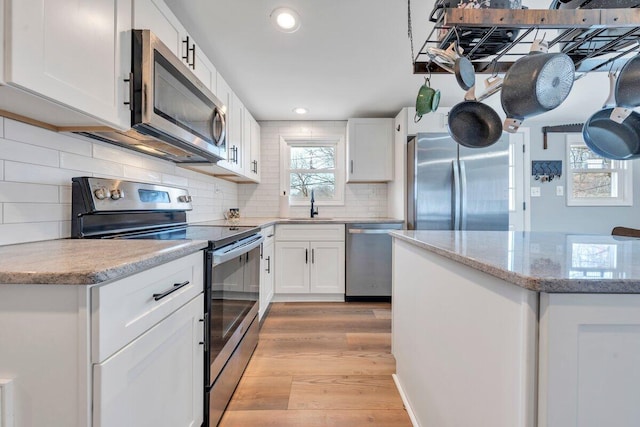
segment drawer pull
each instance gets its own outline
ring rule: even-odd
[[[174,292],[187,285],[190,284],[190,281],[184,281],[186,282],[178,283],[174,284],[173,287],[161,293],[153,294],[154,301],[158,301],[169,295]]]

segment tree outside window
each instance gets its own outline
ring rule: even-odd
[[[567,140],[567,153],[568,171],[567,184],[568,188],[567,195],[567,204],[571,206],[595,206],[632,205],[632,176],[631,163],[627,161],[620,161],[604,158],[592,152],[584,143],[580,135],[568,135]]]
[[[282,152],[282,172],[281,177],[283,188],[289,196],[290,203],[294,205],[308,203],[313,189],[316,203],[338,205],[343,203],[343,194],[344,178],[342,154],[342,137],[332,137],[319,139],[282,137],[281,142]]]

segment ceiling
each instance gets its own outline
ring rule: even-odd
[[[412,74],[410,43],[407,34],[407,0],[401,0],[241,0],[165,0],[192,35],[226,80],[257,120],[343,120],[353,117],[394,117],[402,107],[414,105],[418,90],[425,76]],[[607,94],[608,86],[605,73],[594,73],[576,82],[570,96],[560,108],[536,118],[541,121],[556,122],[582,121],[600,107]],[[434,0],[411,0],[415,50],[419,49],[431,30],[428,20]],[[302,26],[297,32],[289,34],[276,30],[270,20],[271,10],[283,6],[291,7],[301,15]],[[452,75],[434,75],[430,82],[442,92],[441,106],[452,106],[461,101],[464,94]],[[547,8],[549,0],[523,0],[531,8]],[[502,115],[499,94],[486,101]],[[303,116],[293,113],[294,107],[306,107],[310,112]],[[478,80],[488,77],[480,74]]]

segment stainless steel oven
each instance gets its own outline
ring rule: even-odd
[[[253,235],[227,246],[208,252],[207,259],[211,279],[205,297],[210,305],[208,322],[209,328],[208,334],[209,364],[205,377],[209,379],[207,391],[207,402],[205,406],[210,411],[204,415],[211,427],[217,425],[257,344],[258,338],[258,319],[260,247],[263,240],[262,235]]]

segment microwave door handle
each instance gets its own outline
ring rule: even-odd
[[[226,134],[226,123],[224,115],[216,108],[214,111],[214,116],[212,122],[212,137],[214,142],[216,146],[220,146],[224,142]],[[217,125],[219,122],[219,131],[217,131]]]

